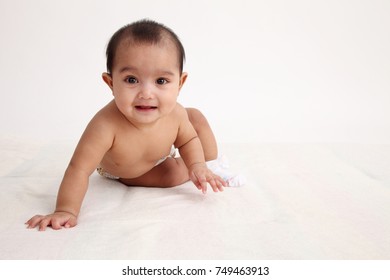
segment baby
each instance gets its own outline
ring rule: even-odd
[[[103,73],[102,78],[112,91],[114,99],[98,112],[89,123],[78,144],[67,168],[59,189],[55,212],[48,215],[36,215],[26,222],[28,228],[38,228],[44,231],[48,225],[55,229],[68,228],[76,225],[82,202],[87,190],[89,177],[96,169],[100,175],[116,180],[128,186],[163,187],[173,187],[190,180],[205,194],[209,183],[214,192],[222,191],[234,178],[222,174],[223,167],[219,166],[217,160],[218,152],[215,138],[204,116],[196,109],[185,108],[177,103],[179,93],[187,78],[187,73],[183,72],[183,63],[185,56],[183,47],[177,36],[168,28],[158,23],[148,20],[142,20],[120,28],[112,37],[107,47],[107,73]],[[180,157],[174,157],[175,148],[179,149]],[[215,171],[209,170],[208,165]]]

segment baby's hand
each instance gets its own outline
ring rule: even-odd
[[[43,231],[49,226],[56,230],[60,229],[63,227],[67,228],[74,227],[77,223],[77,217],[74,215],[70,213],[66,212],[54,212],[53,214],[47,215],[46,216],[42,215],[37,215],[33,217],[25,223],[29,229],[36,228],[34,227],[39,226],[39,231]]]
[[[204,163],[197,163],[190,166],[189,171],[190,178],[191,180],[200,191],[201,189],[203,193],[206,194],[207,188],[207,183],[209,183],[212,188],[214,192],[223,191],[223,187],[227,186],[226,182],[219,176],[215,174],[206,167],[208,166]]]

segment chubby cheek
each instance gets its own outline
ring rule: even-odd
[[[171,112],[175,107],[177,103],[177,96],[172,96],[174,97],[164,98],[164,100],[160,100],[163,102],[160,102],[160,108],[167,112]]]
[[[120,94],[116,94],[114,93],[115,102],[119,110],[123,112],[126,111],[128,112],[131,111],[133,102],[133,97],[132,99],[130,95]]]

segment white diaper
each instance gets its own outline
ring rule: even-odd
[[[100,175],[109,179],[116,180],[120,179],[121,178],[113,175],[112,175],[109,173],[105,171],[104,170],[102,167],[98,166],[96,171],[97,171],[99,175],[100,173]]]
[[[158,162],[154,165],[156,166],[160,164],[165,161],[168,157],[170,157],[174,158],[176,155],[176,148],[173,146],[172,145],[169,155],[166,156],[157,161]]]

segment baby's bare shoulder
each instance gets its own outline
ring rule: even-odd
[[[104,107],[99,111],[94,116],[89,123],[86,130],[86,133],[90,133],[94,134],[97,133],[109,135],[112,137],[116,132],[118,128],[116,127],[118,122],[116,120],[116,115],[114,111],[111,107],[109,102],[109,104]]]
[[[92,120],[95,123],[100,124],[111,125],[115,124],[114,120],[118,119],[120,116],[117,111],[119,111],[118,110],[113,102],[110,102],[104,107],[98,111],[95,115]]]
[[[177,103],[173,111],[172,112],[172,116],[176,119],[180,120],[180,121],[184,119],[188,118],[187,112],[186,110],[181,104]]]

